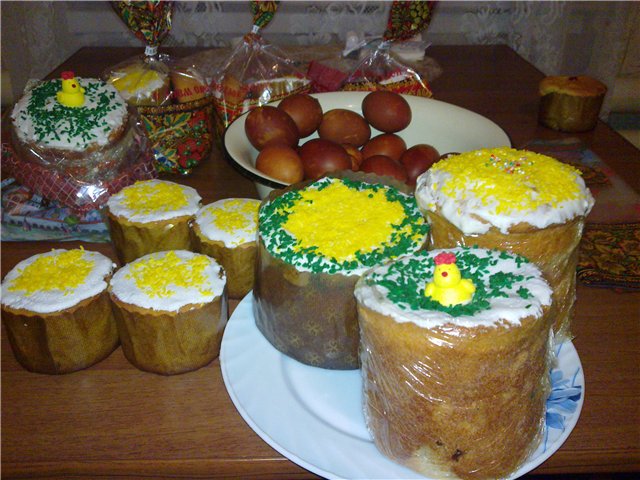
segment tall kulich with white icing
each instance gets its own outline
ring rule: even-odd
[[[165,375],[173,375],[195,370],[208,364],[219,355],[222,336],[227,322],[228,310],[226,290],[226,277],[223,270],[215,260],[207,256],[183,250],[174,250],[148,254],[120,268],[110,280],[109,291],[123,351],[130,363],[142,370]]]
[[[528,151],[508,148],[478,150],[449,157],[435,164],[417,179],[416,198],[430,225],[430,248],[449,248],[457,246],[476,246],[507,250],[524,256],[539,266],[552,287],[554,294],[554,331],[559,342],[571,337],[571,324],[574,314],[576,274],[578,251],[586,217],[595,202],[577,169],[547,156]]]
[[[422,251],[399,258],[365,273],[355,287],[361,333],[361,358],[364,387],[364,410],[367,426],[378,449],[388,457],[431,478],[491,479],[506,478],[520,467],[539,444],[544,425],[545,405],[550,389],[548,378],[551,359],[551,289],[536,266],[522,257],[495,250],[462,247],[448,250]],[[445,305],[427,288],[430,283],[440,284],[436,289],[461,288],[461,283],[446,281],[456,276],[438,266],[439,256],[451,256],[460,275],[457,279],[473,285],[474,293],[462,303]]]
[[[71,107],[59,102],[56,95],[62,91],[64,80],[56,79],[39,82],[30,89],[18,100],[11,113],[15,150],[24,161],[31,161],[49,168],[54,168],[76,180],[90,182],[109,180],[120,174],[121,168],[128,161],[127,154],[135,140],[131,124],[134,118],[129,115],[126,103],[113,86],[99,79],[77,77],[77,86],[82,89],[83,101],[77,106]]]
[[[107,357],[118,345],[118,335],[107,290],[107,283],[115,266],[111,260],[102,254],[78,249],[69,250],[58,249],[30,257],[18,263],[5,277],[2,283],[2,318],[13,353],[20,364],[28,370],[39,373],[54,374],[69,373],[86,368]]]
[[[257,218],[260,201],[255,199],[241,198],[230,198],[217,201],[203,207],[197,212],[191,225],[192,243],[195,251],[215,258],[223,267],[227,276],[227,291],[230,298],[241,299],[253,288],[255,276],[255,266],[257,251]]]
[[[261,205],[258,222],[258,252],[254,293],[254,313],[258,328],[279,351],[305,364],[330,369],[354,369],[359,367],[358,351],[359,339],[356,308],[353,290],[356,282],[364,271],[391,258],[423,248],[427,235],[427,226],[412,196],[401,192],[394,187],[375,182],[381,179],[354,175],[352,179],[327,177],[313,182],[305,182],[272,193]]]
[[[195,189],[172,182],[157,179],[137,182],[124,188],[110,197],[107,203],[107,215],[111,238],[119,259],[123,264],[150,253],[168,250],[191,249],[190,222],[200,207],[201,197]]]

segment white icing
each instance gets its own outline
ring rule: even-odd
[[[257,214],[260,204],[260,200],[250,199],[246,199],[230,198],[217,201],[201,208],[197,213],[195,218],[195,222],[199,227],[203,235],[210,240],[222,242],[228,248],[232,248],[247,243],[256,241],[257,229]],[[225,225],[224,220],[219,217],[223,213],[235,214],[241,217],[243,225]]]
[[[467,235],[486,233],[493,226],[504,234],[508,234],[511,227],[520,223],[526,223],[540,229],[556,224],[561,224],[578,216],[587,216],[594,204],[594,199],[581,176],[576,172],[570,173],[580,193],[577,198],[560,202],[556,206],[545,202],[534,209],[514,209],[507,213],[496,211],[497,201],[487,202],[473,195],[468,188],[475,185],[473,177],[457,178],[445,170],[432,167],[417,178],[415,195],[418,205],[422,211],[436,212],[440,210],[439,214]],[[459,183],[464,186],[458,189],[455,195],[444,194],[442,188],[448,181]],[[532,198],[536,196],[535,186],[530,186]]]
[[[466,249],[481,258],[491,257],[497,260],[496,265],[488,267],[488,271],[482,278],[484,284],[488,286],[491,275],[499,272],[521,274],[525,279],[517,282],[507,291],[508,297],[488,298],[489,307],[472,315],[463,315],[455,317],[445,312],[437,310],[412,310],[407,307],[403,308],[388,298],[388,289],[377,283],[371,285],[367,284],[367,279],[373,274],[383,274],[389,271],[390,265],[396,262],[407,262],[412,258],[420,258],[427,268],[426,259],[435,257],[439,253],[445,251],[455,253],[464,252],[463,247],[444,250],[434,250],[429,252],[403,256],[393,261],[370,270],[358,282],[355,289],[355,296],[358,302],[367,308],[386,316],[390,316],[399,323],[412,322],[423,328],[432,329],[448,324],[461,327],[496,326],[502,320],[519,326],[521,319],[531,316],[540,317],[542,313],[542,308],[551,304],[552,292],[548,284],[543,278],[539,269],[532,263],[523,263],[519,267],[511,254],[506,258],[499,258],[507,254],[493,250],[479,249]],[[517,292],[520,287],[526,287],[534,296],[524,299]],[[424,292],[426,281],[419,285],[420,292]]]
[[[98,79],[76,77],[81,87],[85,88],[85,104],[77,109],[90,110],[97,108],[99,96],[113,94],[113,98],[109,103],[113,108],[109,111],[104,113],[102,117],[107,126],[99,125],[84,132],[89,135],[90,141],[78,135],[71,135],[63,132],[68,128],[68,118],[61,118],[56,120],[56,129],[59,139],[52,132],[40,139],[36,132],[36,125],[33,118],[27,109],[32,98],[33,88],[26,92],[15,105],[11,115],[14,127],[18,137],[22,142],[35,144],[40,147],[77,151],[82,151],[92,145],[104,146],[110,143],[109,136],[116,130],[122,127],[128,115],[126,103],[113,86]],[[55,94],[48,98],[43,107],[45,111],[50,111],[58,104]],[[97,85],[96,89],[86,88],[93,85]],[[47,82],[55,82],[54,79]],[[34,88],[38,88],[37,84]]]
[[[93,263],[93,267],[82,284],[75,288],[60,290],[61,289],[39,290],[32,293],[22,290],[11,290],[14,283],[21,275],[24,269],[41,257],[56,256],[68,251],[64,249],[56,249],[46,253],[35,255],[18,263],[6,276],[2,283],[2,305],[15,309],[21,309],[38,313],[49,313],[58,312],[72,307],[85,300],[101,293],[108,287],[105,279],[114,269],[116,265],[108,258],[98,252],[84,251],[82,258]]]
[[[107,202],[107,206],[110,212],[115,216],[125,218],[132,222],[145,223],[168,220],[175,218],[194,215],[200,207],[201,198],[197,191],[193,188],[188,186],[162,180],[153,179],[153,180],[142,181],[126,187],[110,197]],[[136,189],[139,190],[148,186],[157,185],[162,184],[179,186],[186,198],[186,204],[178,206],[174,203],[162,203],[163,208],[149,210],[145,209],[145,202],[143,201],[133,206],[128,204],[127,200],[126,193]]]
[[[110,284],[110,292],[121,302],[152,310],[160,311],[175,312],[188,305],[203,304],[211,302],[222,295],[226,282],[226,276],[223,269],[212,257],[183,250],[172,251],[183,261],[188,261],[197,257],[206,259],[208,263],[203,272],[204,280],[200,283],[187,286],[177,285],[168,280],[166,286],[172,293],[167,296],[152,295],[139,285],[132,274],[133,268],[137,265],[143,264],[151,259],[163,259],[170,251],[158,252],[146,255],[124,266],[113,275]],[[179,274],[180,265],[170,273],[174,275]],[[185,263],[180,264],[184,267]]]

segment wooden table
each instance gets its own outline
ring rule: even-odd
[[[106,360],[84,371],[56,377],[25,372],[15,361],[3,330],[2,337],[2,475],[6,478],[44,477],[49,478],[145,477],[162,478],[318,478],[283,457],[261,440],[238,415],[225,389],[218,360],[198,371],[178,376],[164,377],[139,371],[129,364],[119,348]],[[579,286],[574,344],[581,358],[586,378],[586,395],[580,420],[566,443],[532,474],[563,474],[640,471],[640,293],[617,293],[612,290]],[[436,98],[483,114],[503,127],[516,147],[534,139],[562,139],[563,134],[539,126],[536,119],[538,101],[537,84],[543,75],[506,46],[431,46],[426,53],[443,68],[443,74],[432,83]],[[196,187],[205,203],[231,196],[258,196],[252,183],[234,170],[218,152],[187,177],[172,179]],[[601,121],[594,130],[577,136],[640,192],[640,152]],[[95,76],[108,66],[139,53],[139,49],[82,48],[51,74],[71,69],[81,76]],[[2,243],[2,276],[20,260],[61,245],[54,242]],[[115,258],[110,244],[84,244],[84,248],[97,250]],[[63,248],[77,247],[79,242],[69,242]],[[171,51],[182,56],[192,50]]]

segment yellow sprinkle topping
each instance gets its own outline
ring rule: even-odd
[[[342,183],[336,182],[321,190],[308,189],[301,192],[301,196],[283,226],[298,240],[297,250],[316,247],[316,253],[330,258],[334,258],[339,262],[352,259],[355,253],[359,251],[364,253],[372,251],[385,242],[389,241],[393,233],[403,233],[411,231],[411,225],[398,231],[397,227],[407,215],[399,202],[390,202],[382,190],[375,191],[367,190],[360,191],[348,187]]]
[[[210,284],[204,270],[210,265],[210,261],[203,255],[197,255],[189,259],[182,259],[174,251],[170,251],[163,256],[152,256],[146,259],[138,261],[132,264],[128,277],[133,279],[137,287],[150,297],[170,297],[176,293],[178,288],[197,288],[202,295],[210,295],[214,293],[210,288],[205,288]]]
[[[556,207],[563,202],[586,197],[576,180],[580,173],[577,169],[547,156],[527,151],[508,148],[496,148],[479,150],[450,157],[435,164],[432,168],[434,173],[445,172],[450,174],[449,178],[443,179],[442,192],[447,196],[464,200],[471,196],[477,198],[486,206],[495,206],[495,212],[499,214],[508,214],[514,211],[534,211],[542,205],[549,205]]]
[[[188,206],[188,198],[184,190],[180,185],[168,182],[143,182],[136,182],[133,186],[125,188],[121,192],[123,196],[123,204],[125,207],[140,213],[147,214],[160,211],[165,212],[177,208]]]
[[[74,249],[53,255],[41,256],[20,271],[18,275],[8,288],[11,291],[24,291],[28,297],[37,291],[65,291],[65,295],[71,294],[78,287],[83,285],[94,267],[94,262],[84,258],[84,249]]]
[[[246,201],[239,199],[226,201],[220,208],[211,209],[207,212],[212,218],[212,223],[219,229],[225,232],[230,233],[249,228],[252,225],[257,225],[258,210],[261,203],[254,201]]]
[[[134,93],[138,90],[144,89],[149,85],[162,79],[162,77],[160,73],[154,70],[146,69],[133,70],[129,69],[130,71],[123,75],[114,77],[110,81],[116,89],[122,92]]]

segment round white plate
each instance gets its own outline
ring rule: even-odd
[[[284,355],[273,347],[256,327],[253,312],[253,294],[251,291],[239,304],[230,319],[223,337],[220,358],[224,382],[232,401],[243,418],[262,439],[285,457],[316,474],[328,478],[371,479],[424,479],[424,477],[384,457],[376,448],[366,427],[362,410],[362,383],[359,370],[341,371],[320,369],[302,364]],[[551,373],[553,388],[547,404],[546,425],[544,437],[539,447],[530,458],[511,478],[516,478],[530,471],[545,461],[563,444],[577,423],[584,398],[584,377],[579,357],[572,343],[566,342],[557,348],[557,365]]]
[[[511,142],[504,130],[492,121],[474,112],[442,101],[409,95],[403,95],[411,107],[412,113],[412,120],[409,126],[396,134],[404,139],[408,147],[422,143],[433,145],[442,154],[453,152],[464,152],[484,148],[511,146]],[[255,162],[258,152],[249,142],[244,129],[247,112],[234,120],[225,131],[223,142],[227,155],[240,171],[255,181],[259,193],[262,199],[274,188],[281,188],[286,185],[280,181],[261,172],[255,168]],[[361,114],[361,102],[369,92],[328,92],[311,95],[318,99],[324,112],[337,108],[347,109]],[[300,140],[300,144],[318,136],[316,131],[309,136]],[[382,133],[372,127],[372,137]]]

